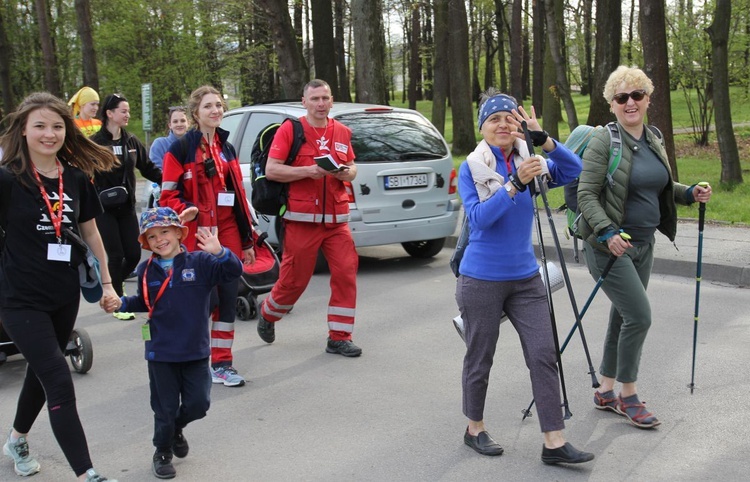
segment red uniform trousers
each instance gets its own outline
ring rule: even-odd
[[[321,248],[329,266],[331,294],[329,301],[327,318],[330,339],[336,341],[351,340],[356,308],[356,276],[358,265],[358,258],[348,223],[329,224],[285,221],[285,232],[283,244],[283,254],[279,279],[261,306],[261,313],[264,319],[270,322],[277,322],[293,307],[306,288],[313,274],[319,249]]]
[[[211,315],[211,367],[231,366],[233,361],[232,348],[234,337],[234,324],[236,316],[236,300],[238,292],[239,282],[236,280],[229,283],[217,286],[211,300],[213,309]],[[242,246],[238,226],[231,207],[218,207],[218,237],[221,244],[243,260]]]

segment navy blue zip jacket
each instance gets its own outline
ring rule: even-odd
[[[216,285],[230,282],[239,278],[243,272],[242,261],[228,249],[224,248],[224,254],[220,257],[202,251],[188,252],[183,245],[183,251],[174,258],[172,279],[160,298],[153,304],[167,275],[155,258],[148,267],[147,276],[147,285],[149,301],[154,308],[149,324],[151,340],[145,341],[145,357],[147,361],[168,362],[181,362],[198,360],[210,357],[209,304],[211,291]],[[137,267],[138,283],[137,295],[122,297],[123,304],[119,311],[134,312],[149,312],[142,293],[143,279],[148,261],[144,261]]]

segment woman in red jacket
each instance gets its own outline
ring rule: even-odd
[[[191,93],[188,108],[195,127],[179,140],[171,145],[163,160],[164,172],[160,204],[174,209],[180,216],[180,221],[190,229],[184,243],[190,252],[196,249],[195,235],[198,227],[205,227],[217,233],[221,244],[232,251],[245,263],[253,263],[255,258],[252,221],[242,181],[242,176],[234,147],[227,140],[229,133],[219,127],[222,120],[226,105],[219,91],[211,86],[202,86]],[[232,345],[234,337],[234,323],[236,315],[236,301],[239,280],[218,286],[218,309],[212,313],[211,348],[211,363],[214,383],[221,383],[227,386],[243,386],[245,381],[232,366]]]

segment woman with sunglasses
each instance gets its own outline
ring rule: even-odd
[[[129,102],[120,94],[109,94],[101,105],[98,117],[102,122],[103,128],[90,138],[96,143],[112,150],[120,164],[111,171],[96,173],[94,181],[105,211],[96,218],[108,257],[108,265],[114,289],[119,297],[124,296],[123,278],[132,272],[140,260],[141,248],[138,241],[139,229],[135,208],[136,204],[135,192],[136,186],[135,168],[137,168],[143,176],[153,182],[160,184],[162,179],[161,169],[150,160],[146,149],[137,137],[127,132],[124,127],[128,125],[130,114]],[[116,318],[122,320],[131,320],[135,318],[134,313],[112,313]]]
[[[608,78],[603,93],[616,117],[622,143],[621,159],[612,175],[613,184],[607,178],[610,155],[609,129],[601,129],[592,138],[583,156],[583,166],[578,189],[578,205],[584,222],[580,222],[579,231],[585,241],[583,250],[591,276],[597,280],[611,255],[618,257],[601,287],[612,303],[600,370],[601,385],[594,395],[595,408],[614,412],[625,417],[634,426],[646,429],[658,426],[660,422],[640,401],[636,385],[643,346],[652,321],[650,305],[646,291],[652,268],[655,232],[660,231],[674,242],[677,224],[676,203],[709,202],[712,188],[707,184],[688,186],[674,182],[661,137],[643,123],[654,87],[651,81],[640,68],[620,66]],[[615,382],[621,383],[620,392],[617,396],[614,391]],[[618,235],[621,231],[630,234],[629,241]]]

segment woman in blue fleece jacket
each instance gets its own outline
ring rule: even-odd
[[[142,329],[151,390],[151,405],[154,412],[154,430],[153,443],[156,449],[153,459],[152,471],[157,478],[173,478],[176,472],[171,462],[173,455],[182,458],[188,454],[188,444],[182,432],[186,425],[205,416],[209,407],[212,378],[209,366],[210,348],[209,324],[207,316],[211,291],[215,285],[236,280],[241,276],[243,269],[239,258],[219,243],[217,235],[202,227],[196,234],[197,245],[202,251],[188,252],[180,242],[188,235],[188,228],[181,224],[177,214],[170,208],[161,207],[148,210],[141,215],[139,240],[143,248],[153,251],[153,255],[138,266],[138,293],[133,296],[105,300],[105,309],[109,312],[120,310],[136,312],[148,312],[148,319]]]
[[[503,450],[484,428],[484,408],[490,372],[497,343],[502,312],[507,314],[520,339],[530,375],[544,442],[541,459],[547,464],[588,462],[594,458],[593,454],[580,451],[565,441],[562,432],[564,427],[555,349],[545,289],[539,273],[531,238],[534,203],[527,185],[537,176],[548,175],[550,188],[560,186],[574,179],[582,171],[580,158],[544,133],[536,119],[533,107],[530,115],[511,97],[490,89],[482,95],[478,123],[483,139],[459,170],[459,187],[470,228],[469,242],[460,265],[460,275],[457,281],[456,298],[464,324],[467,349],[463,366],[463,412],[469,421],[463,441],[482,455],[501,455]],[[522,120],[527,122],[534,144],[543,148],[549,159],[530,155],[519,129]]]

